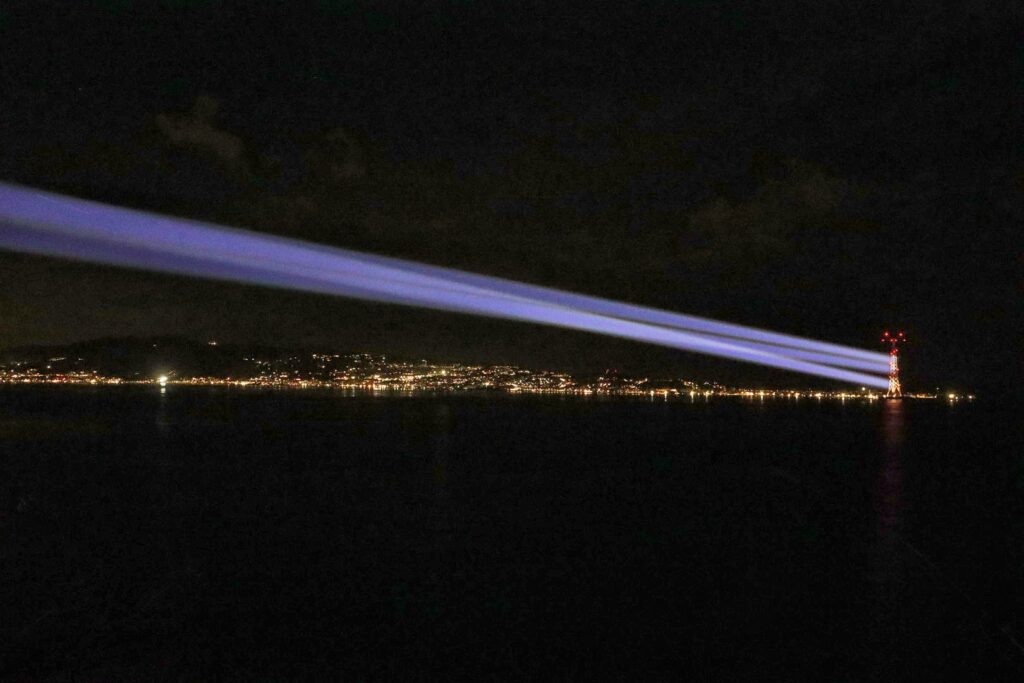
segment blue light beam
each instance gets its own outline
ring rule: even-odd
[[[202,223],[172,218],[0,184],[0,246],[13,250],[139,268],[510,319],[593,332],[744,361],[879,388],[887,387],[887,378],[841,369],[845,367],[882,371],[870,356],[869,352],[697,318],[493,278]],[[733,335],[721,336],[678,327],[695,323]],[[740,338],[740,332],[755,337],[754,342]],[[803,347],[794,349],[780,345],[783,341]],[[843,355],[831,354],[827,349],[840,350]]]
[[[740,342],[746,347],[808,361],[881,373],[888,372],[888,358],[882,354],[637,306],[443,268],[229,229],[216,228],[220,233],[246,235],[248,256],[265,258],[280,264],[286,261],[305,273],[314,262],[327,269],[336,269],[341,258],[348,276],[360,274],[369,277],[478,293],[489,291],[503,298],[530,299],[613,317],[676,328],[713,339],[723,336]],[[67,210],[75,210],[76,234],[107,238],[112,237],[127,243],[144,242],[176,248],[182,244],[201,249],[208,254],[222,253],[230,244],[223,239],[218,239],[200,224],[120,209],[45,193],[0,186],[10,191],[7,196],[0,195],[19,217],[36,225],[67,222]],[[140,219],[122,225],[124,213],[137,215]]]

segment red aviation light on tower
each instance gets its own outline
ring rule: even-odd
[[[902,344],[906,343],[907,340],[904,332],[901,331],[894,334],[891,334],[887,331],[882,334],[880,341],[883,343],[890,344],[891,348],[895,348]]]

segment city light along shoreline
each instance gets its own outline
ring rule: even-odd
[[[55,357],[42,361],[17,361],[0,364],[0,385],[140,386],[175,387],[221,387],[290,390],[320,389],[363,394],[413,395],[434,394],[540,395],[574,397],[624,397],[696,400],[714,397],[737,397],[755,400],[775,399],[804,400],[884,400],[883,393],[866,386],[855,390],[829,390],[809,388],[776,388],[727,386],[718,382],[676,378],[658,378],[624,375],[614,371],[582,376],[550,370],[534,371],[511,365],[476,365],[399,361],[369,354],[305,353],[265,360],[255,357],[243,358],[253,370],[233,375],[179,375],[170,366],[156,374],[130,373],[125,376],[105,375],[94,369],[53,367],[81,365],[79,358]],[[906,398],[919,399],[974,400],[975,395],[954,392],[943,394],[909,394]],[[296,370],[299,364],[308,369]]]

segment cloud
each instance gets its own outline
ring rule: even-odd
[[[851,194],[851,184],[803,161],[792,159],[784,162],[780,173],[764,182],[749,198],[736,201],[719,196],[689,213],[682,241],[684,259],[714,260],[752,259],[756,261],[788,252],[799,234],[802,238],[805,233],[840,229],[849,223],[840,216],[842,207]]]
[[[246,150],[245,145],[240,137],[228,131],[216,127],[213,122],[220,104],[214,97],[200,96],[196,100],[191,113],[183,115],[163,113],[156,115],[156,124],[160,130],[172,144],[197,149],[215,156],[228,168],[235,172],[249,173],[249,166],[246,160]]]
[[[352,134],[343,128],[338,127],[330,131],[316,144],[311,152],[311,156],[324,166],[330,178],[335,181],[343,182],[361,178],[366,175],[366,166],[364,152]]]

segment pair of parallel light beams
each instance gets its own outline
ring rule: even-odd
[[[516,320],[592,332],[763,365],[880,389],[887,388],[888,357],[882,354],[818,341],[501,279],[241,230],[147,213],[0,183],[0,247],[11,250],[137,268]]]

